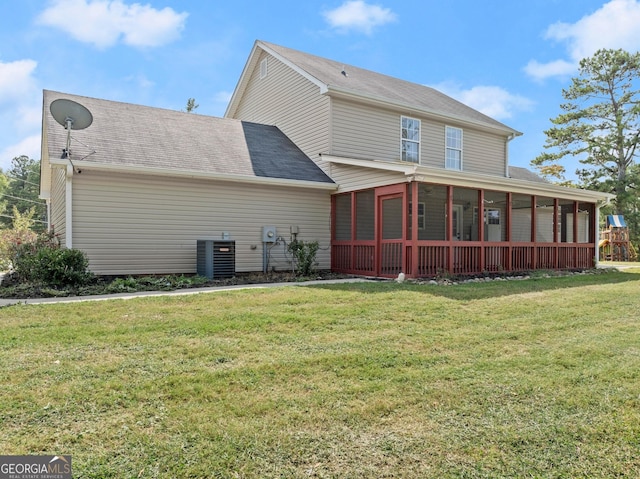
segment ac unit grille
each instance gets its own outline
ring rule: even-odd
[[[230,278],[235,275],[235,241],[197,240],[197,247],[196,270],[198,275],[206,277],[210,279],[219,279]]]

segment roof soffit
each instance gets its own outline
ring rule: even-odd
[[[415,164],[404,164],[400,162],[391,162],[356,159],[322,154],[322,158],[329,162],[343,165],[384,170],[404,175],[407,180],[431,183],[438,183],[467,188],[476,188],[515,193],[550,196],[567,199],[608,203],[615,196],[607,193],[559,186],[547,183],[529,181],[510,178],[447,170],[426,167]]]

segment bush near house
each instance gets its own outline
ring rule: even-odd
[[[305,242],[297,239],[291,242],[288,246],[289,253],[293,254],[298,274],[302,276],[310,276],[314,268],[318,263],[316,259],[317,252],[319,248],[319,244],[318,241]]]
[[[0,266],[11,273],[11,281],[21,283],[30,283],[50,287],[70,286],[75,287],[87,284],[93,280],[94,276],[88,269],[88,259],[81,250],[61,248],[57,236],[53,230],[38,234],[31,228],[34,209],[22,216],[14,207],[14,227],[0,231]]]

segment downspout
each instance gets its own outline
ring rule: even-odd
[[[594,262],[594,266],[597,267],[600,260],[599,258],[600,240],[599,217],[600,219],[600,203],[596,201],[595,208],[595,215],[594,222],[595,226],[594,237],[595,235],[594,242],[595,249]]]
[[[72,206],[72,181],[74,169],[71,163],[69,163],[66,168],[65,198],[65,247],[71,249],[73,246],[72,232],[73,230],[72,226],[73,221]]]
[[[514,139],[516,135],[514,134],[510,134],[507,138],[506,142],[505,143],[505,177],[509,178],[509,145],[510,141]]]
[[[594,258],[595,266],[597,266],[600,260],[599,256],[599,252],[600,246],[599,247],[600,237],[600,212],[601,202],[595,202],[595,208],[594,229],[594,239],[595,253]],[[602,206],[606,206],[610,203],[610,199],[608,198],[602,201]]]

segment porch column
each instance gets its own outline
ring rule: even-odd
[[[351,203],[351,231],[350,254],[350,268],[352,271],[355,270],[356,261],[355,260],[356,249],[355,245],[357,229],[357,214],[356,195],[355,191],[350,193]]]
[[[485,246],[485,232],[484,199],[484,190],[479,188],[478,193],[478,238],[481,244],[480,251],[480,271],[485,271]]]
[[[419,263],[418,228],[419,196],[418,198],[419,193],[418,182],[414,181],[411,184],[411,198],[412,204],[411,208],[412,212],[411,223],[411,232],[412,230],[411,239],[411,269],[413,277],[419,277],[419,270],[418,272]]]
[[[454,250],[453,227],[453,186],[449,185],[447,187],[447,195],[446,218],[446,232],[449,245],[448,252],[448,259],[449,273],[452,274],[454,273]]]
[[[573,201],[573,223],[572,227],[573,231],[573,237],[572,235],[574,246],[573,250],[574,258],[574,265],[578,265],[578,256],[579,258],[578,252],[579,248],[578,227],[578,223],[579,205],[577,201]],[[597,241],[593,241],[596,243],[597,245]],[[596,251],[598,248],[596,245]]]
[[[553,239],[555,252],[554,265],[554,269],[558,269],[559,265],[559,259],[560,249],[558,245],[561,234],[559,230],[559,199],[554,197],[553,228]]]
[[[594,206],[595,206],[595,212],[594,217],[591,221],[592,228],[593,230],[593,234],[589,233],[589,238],[594,244],[595,253],[594,258],[595,258],[595,262],[594,266],[597,266],[600,260],[599,257],[599,246],[600,234],[599,225],[600,205],[597,201]]]
[[[512,235],[512,212],[513,192],[506,192],[506,218],[505,222],[506,234],[506,240],[508,244],[508,255],[506,268],[509,272],[513,270],[513,258]]]
[[[534,194],[531,197],[531,241],[533,245],[532,248],[532,269],[538,269],[537,252],[537,245],[536,241],[537,237],[537,198]]]

